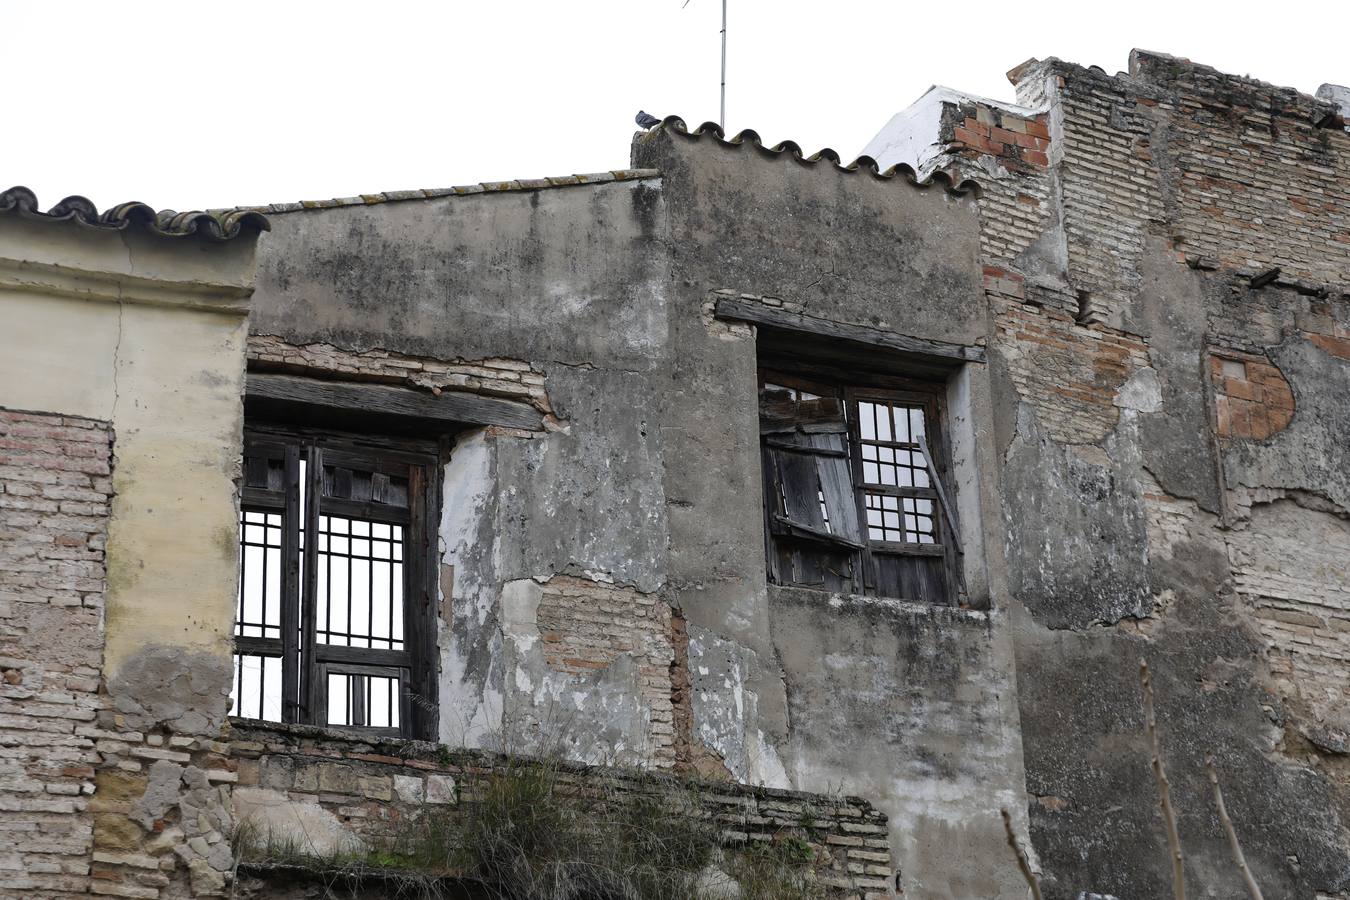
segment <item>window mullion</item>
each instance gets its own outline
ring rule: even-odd
[[[861,435],[858,406],[852,391],[845,390],[845,415],[848,432],[849,461],[852,474],[854,493],[860,532],[860,538],[863,548],[854,554],[854,591],[860,594],[876,583],[876,577],[872,569],[874,564],[869,546],[870,542],[866,511],[865,492],[863,486],[863,470],[861,456]]]
[[[300,634],[300,654],[299,667],[301,707],[298,721],[323,725],[319,714],[323,708],[320,693],[326,686],[319,684],[319,669],[316,654],[316,633],[318,520],[322,487],[322,450],[315,445],[311,444],[304,448],[306,463],[303,518],[306,537],[303,550],[304,563],[303,570],[304,576],[299,606]]]
[[[285,477],[283,552],[284,567],[282,573],[281,622],[282,672],[282,720],[293,724],[301,720],[299,656],[301,638],[300,629],[301,587],[300,580],[300,536],[302,513],[300,506],[300,448],[292,443],[286,447],[284,467]]]

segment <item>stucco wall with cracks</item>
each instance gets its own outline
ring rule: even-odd
[[[373,373],[364,362],[351,372],[332,362],[388,355],[391,376],[410,354],[420,360],[411,382],[511,397],[510,388],[473,371],[465,384],[454,361],[484,360],[530,373],[530,401],[547,414],[545,430],[535,434],[480,428],[458,434],[446,468],[442,504],[441,738],[450,744],[541,752],[559,747],[580,760],[670,765],[669,606],[661,598],[667,550],[656,395],[667,353],[662,202],[659,179],[309,212],[282,216],[263,251],[254,330],[284,345],[257,363],[303,366],[311,374],[341,378]],[[641,639],[615,623],[627,615],[651,624]],[[303,354],[289,348],[318,345],[323,352]],[[615,621],[601,627],[595,609]],[[324,262],[342,258],[340,274]],[[575,652],[553,653],[571,641]]]
[[[943,191],[748,156],[663,133],[635,148],[635,164],[659,166],[662,178],[296,211],[278,215],[263,246],[252,331],[290,347],[320,346],[329,357],[378,352],[427,360],[511,359],[543,375],[541,395],[556,419],[541,433],[463,432],[450,453],[442,513],[441,735],[448,743],[529,750],[559,747],[578,759],[692,768],[745,782],[814,791],[877,789],[893,835],[910,835],[897,862],[909,882],[960,897],[967,862],[941,853],[945,827],[962,816],[968,790],[989,820],[971,833],[971,851],[1001,847],[996,808],[1022,784],[1014,732],[927,715],[922,701],[911,695],[906,722],[877,739],[875,766],[910,742],[942,744],[951,754],[960,742],[979,747],[961,778],[916,804],[904,796],[914,783],[856,770],[845,755],[814,754],[806,749],[840,737],[837,726],[805,715],[794,722],[791,697],[815,676],[783,662],[783,651],[832,639],[828,621],[796,621],[764,584],[755,345],[752,330],[711,320],[709,292],[728,287],[772,296],[808,315],[974,346],[986,339],[973,201]],[[953,435],[962,459],[954,501],[970,519],[969,580],[985,605],[1005,588],[1001,569],[989,572],[983,547],[998,540],[982,511],[992,504],[988,381],[976,365],[952,379]],[[982,625],[957,624],[947,635],[927,630],[914,638],[931,657],[940,643],[964,648],[971,679],[1011,686],[1011,652]],[[1010,886],[1017,874],[991,861],[982,883]],[[283,346],[267,359],[313,365]],[[905,665],[899,654],[888,665],[898,678]]]
[[[660,128],[636,137],[633,162],[662,173],[612,182],[286,211],[265,243],[253,332],[293,345],[428,361],[511,360],[528,367],[553,418],[540,433],[464,432],[449,457],[442,525],[441,737],[467,745],[563,743],[579,759],[613,755],[796,789],[864,792],[889,816],[898,887],[917,897],[1014,896],[1021,889],[997,824],[997,807],[1011,805],[1052,897],[1162,895],[1168,875],[1142,730],[1137,662],[1150,660],[1191,877],[1202,897],[1237,890],[1208,799],[1200,761],[1214,751],[1251,861],[1271,894],[1309,899],[1350,889],[1340,705],[1332,685],[1343,588],[1332,565],[1290,534],[1339,548],[1348,500],[1345,403],[1350,346],[1344,223],[1330,197],[1348,149],[1345,133],[1313,99],[1155,54],[1140,54],[1116,77],[1049,59],[1017,68],[1018,109],[953,94],[894,127],[938,129],[938,135],[893,134],[876,146],[925,147],[929,167],[953,167],[985,184],[965,196],[738,143]],[[755,374],[765,334],[714,317],[721,296],[832,322],[987,348],[987,364],[970,363],[948,382],[956,493],[974,609],[957,613],[773,590],[765,583]],[[1251,205],[1285,204],[1303,215],[1250,222]],[[1236,156],[1255,175],[1231,185],[1215,169]],[[1309,256],[1293,219],[1326,249]],[[1296,586],[1270,573],[1306,569]]]
[[[222,891],[232,859],[227,840],[232,817],[217,785],[222,782],[218,738],[228,707],[236,581],[237,476],[239,464],[247,304],[252,285],[255,245],[251,236],[216,245],[155,237],[133,227],[124,232],[5,217],[0,232],[0,408],[30,412],[29,432],[11,431],[2,452],[8,464],[0,475],[6,567],[13,582],[3,601],[27,612],[74,589],[84,597],[57,603],[63,616],[8,624],[6,764],[22,766],[23,747],[47,749],[28,763],[56,777],[47,785],[27,778],[6,778],[0,798],[29,863],[7,866],[0,889],[37,897],[91,892],[130,897],[212,895]],[[70,439],[81,421],[103,428],[102,452]],[[49,571],[30,584],[21,576],[64,561],[78,572]],[[45,531],[55,532],[55,547],[23,550]],[[90,516],[102,517],[98,528],[79,526]]]
[[[1073,898],[1082,890],[1151,897],[1169,891],[1164,835],[1156,813],[1139,708],[1138,661],[1147,658],[1156,678],[1164,753],[1178,806],[1191,895],[1230,896],[1240,892],[1206,789],[1202,757],[1213,752],[1247,856],[1267,893],[1312,900],[1350,889],[1343,736],[1339,728],[1338,602],[1342,589],[1335,559],[1346,519],[1344,442],[1350,261],[1340,196],[1350,141],[1329,103],[1161,54],[1134,52],[1129,72],[1112,75],[1053,59],[1027,62],[1009,73],[1022,103],[1038,111],[1051,139],[1045,170],[1020,165],[1008,144],[974,147],[958,128],[995,120],[1004,111],[971,98],[953,98],[939,120],[943,145],[930,163],[994,181],[981,198],[987,296],[995,319],[990,361],[1031,833],[1049,897]],[[1043,214],[1012,219],[1003,213],[1014,196]]]

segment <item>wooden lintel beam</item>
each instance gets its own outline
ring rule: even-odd
[[[875,346],[920,356],[962,362],[985,362],[984,347],[944,342],[912,337],[881,329],[820,319],[771,307],[755,302],[723,297],[716,301],[715,314],[718,319],[747,322],[762,326]]]
[[[247,375],[246,392],[247,398],[322,408],[348,414],[360,413],[399,417],[419,421],[433,427],[444,427],[449,430],[459,427],[492,425],[523,429],[537,429],[541,427],[542,415],[528,404],[469,393],[444,390],[438,395],[409,388],[379,384],[327,381],[291,375],[252,372]]]

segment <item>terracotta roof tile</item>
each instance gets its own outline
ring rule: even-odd
[[[172,210],[157,211],[144,203],[129,202],[116,205],[100,213],[91,201],[81,196],[69,196],[45,212],[40,211],[36,195],[26,187],[16,186],[0,193],[0,214],[11,214],[30,219],[56,222],[71,221],[86,227],[108,230],[140,229],[159,236],[181,238],[194,236],[214,242],[228,241],[242,234],[255,235],[271,229],[265,216],[254,210],[230,210],[210,212],[192,211],[180,213]]]
[[[864,171],[878,179],[889,180],[899,177],[918,188],[925,189],[938,184],[955,195],[971,193],[978,195],[980,190],[978,183],[969,179],[959,180],[945,171],[937,170],[921,181],[911,167],[903,163],[881,170],[877,162],[869,156],[861,156],[846,165],[842,164],[839,154],[826,147],[807,157],[796,142],[787,140],[770,147],[765,145],[757,132],[746,128],[728,140],[719,124],[708,122],[691,131],[679,116],[667,116],[649,134],[663,130],[693,140],[698,140],[707,134],[722,146],[749,145],[762,154],[775,157],[788,152],[797,163],[810,166],[826,160],[838,170],[851,173]]]

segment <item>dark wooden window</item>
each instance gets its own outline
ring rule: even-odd
[[[356,437],[255,428],[246,431],[239,535],[240,579],[236,616],[232,714],[243,717],[355,729],[392,735],[435,738],[435,536],[438,459],[435,446],[410,441],[382,442]]]
[[[814,377],[805,379],[771,369],[760,372],[760,413],[769,577],[774,583],[946,604],[959,601],[959,548],[944,486],[946,445],[942,432],[941,384],[882,377],[871,387]]]

